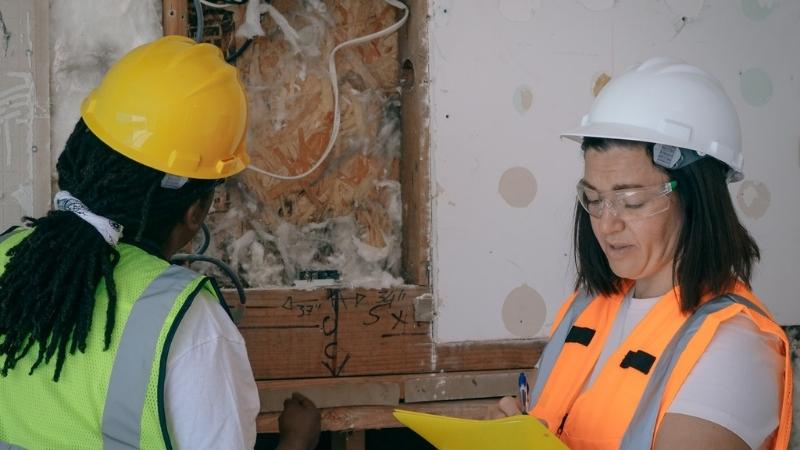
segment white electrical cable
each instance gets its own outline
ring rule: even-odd
[[[230,4],[219,4],[213,3],[207,0],[200,0],[200,4],[201,3],[206,6],[214,8],[223,9],[233,7],[238,5]]]
[[[318,161],[309,170],[297,175],[283,175],[272,173],[249,164],[248,168],[264,175],[283,180],[295,180],[303,178],[314,172],[325,160],[331,152],[338,136],[340,124],[339,92],[338,87],[338,80],[336,72],[335,57],[336,52],[341,49],[353,45],[362,44],[374,39],[388,35],[398,30],[406,21],[409,15],[408,7],[404,4],[396,0],[383,0],[390,5],[404,11],[404,15],[399,21],[388,27],[382,30],[344,42],[336,46],[331,52],[329,56],[329,75],[333,93],[334,101],[334,114],[332,128],[327,147]]]
[[[300,53],[300,48],[298,42],[300,37],[296,30],[294,30],[283,15],[278,10],[268,3],[262,4],[262,12],[268,13],[277,24],[292,47],[295,53]]]

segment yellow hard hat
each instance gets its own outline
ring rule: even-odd
[[[246,147],[247,106],[244,89],[239,80],[236,68],[226,63],[220,50],[211,44],[198,44],[188,38],[180,36],[167,36],[132,50],[111,67],[98,87],[89,94],[81,105],[81,115],[90,130],[102,141],[118,152],[146,166],[177,176],[199,179],[213,179],[224,178],[242,171],[249,163]]]

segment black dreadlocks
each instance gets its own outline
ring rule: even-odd
[[[103,280],[108,296],[104,337],[105,350],[109,349],[114,323],[117,293],[112,274],[120,256],[118,251],[107,243],[93,227],[73,213],[64,211],[50,211],[44,218],[23,218],[34,229],[30,236],[9,251],[9,261],[0,277],[0,357],[4,357],[0,375],[5,376],[37,344],[38,354],[30,369],[31,374],[43,362],[47,365],[55,354],[56,362],[53,380],[58,382],[67,352],[86,351],[86,341],[91,325],[98,285]],[[159,247],[165,243],[171,231],[195,201],[209,198],[217,181],[191,179],[180,189],[167,189],[160,186],[164,173],[137,163],[107,146],[80,120],[70,136],[57,164],[59,187],[79,199],[93,212],[121,224],[124,228],[123,241],[137,245],[147,241]]]

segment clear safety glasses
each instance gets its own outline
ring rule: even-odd
[[[593,217],[598,218],[602,217],[604,209],[608,209],[613,216],[626,220],[647,218],[666,211],[670,208],[669,194],[677,187],[677,181],[671,181],[666,183],[647,187],[601,192],[592,189],[579,182],[577,186],[577,199],[584,209]]]

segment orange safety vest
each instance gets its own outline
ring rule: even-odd
[[[782,403],[774,449],[787,449],[790,432],[792,409],[792,372],[788,340],[782,329],[777,325],[759,300],[741,284],[737,284],[733,292],[716,298],[706,298],[693,314],[687,315],[680,311],[678,287],[665,294],[626,339],[609,357],[590,389],[582,392],[583,386],[591,375],[624,298],[624,293],[593,298],[584,292],[576,293],[559,311],[551,333],[551,338],[540,359],[536,383],[531,394],[533,407],[529,413],[547,421],[549,427],[573,450],[651,449],[665,414],[688,375],[708,345],[721,323],[743,312],[761,331],[778,337],[782,341],[785,361]]]

